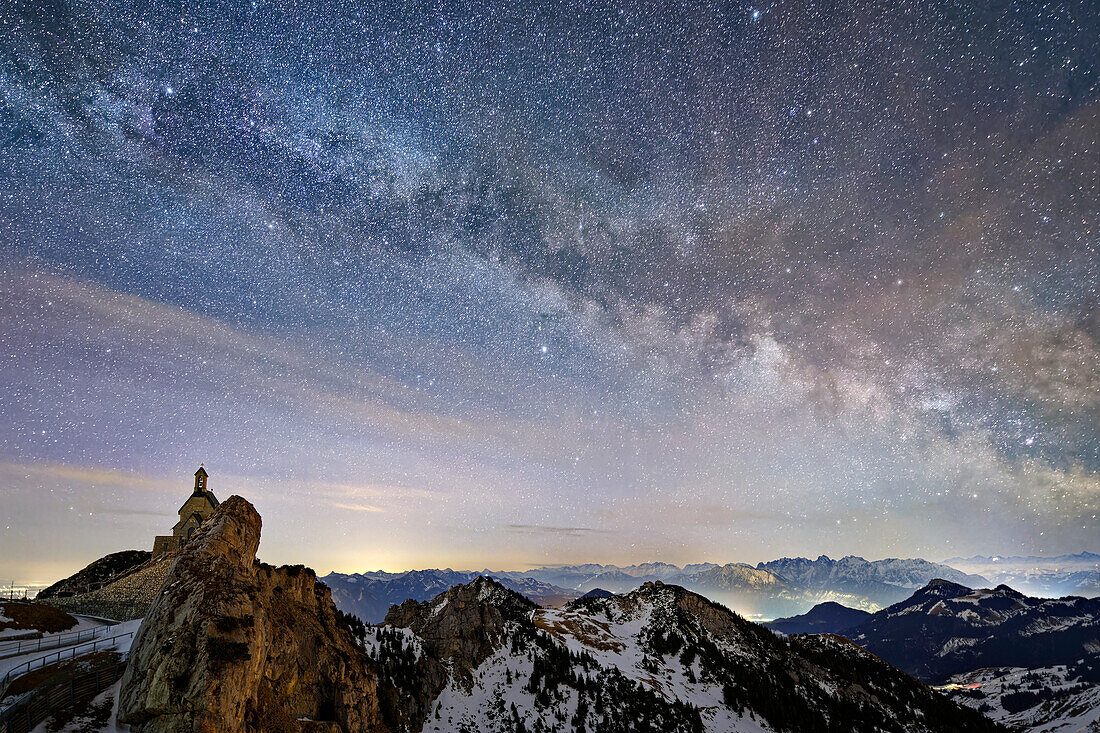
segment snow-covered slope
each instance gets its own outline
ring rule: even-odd
[[[584,599],[560,609],[540,609],[491,580],[480,578],[424,603],[407,602],[389,613],[385,626],[370,629],[364,645],[379,664],[381,688],[392,682],[401,692],[390,706],[388,722],[394,730],[455,731],[711,731],[734,732],[850,730],[967,731],[995,730],[982,716],[959,707],[847,641],[831,635],[783,639],[690,591],[674,585],[648,583],[627,595]]]
[[[1006,586],[976,590],[945,581],[933,581],[906,600],[875,613],[870,618],[846,632],[849,637],[875,654],[926,681],[938,682],[949,676],[984,667],[1001,666],[1041,667],[1074,662],[1100,654],[1100,600],[1077,597],[1045,599],[1026,596]]]
[[[1100,730],[1100,677],[1096,674],[1100,668],[1090,669],[1081,663],[1032,669],[1020,668],[988,668],[954,676],[947,684],[937,689],[959,702],[982,712],[989,717],[1017,729],[1031,733],[1075,733]]]

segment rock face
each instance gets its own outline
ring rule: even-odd
[[[505,588],[495,580],[479,576],[469,584],[453,587],[432,601],[419,603],[410,600],[390,609],[385,622],[391,626],[409,629],[421,639],[425,650],[431,658],[448,661],[448,666],[459,676],[468,676],[499,644],[506,621],[528,620],[537,607],[533,602]]]
[[[404,673],[393,674],[391,660],[384,660],[387,682],[383,694],[387,721],[395,730],[419,730],[433,701],[450,682],[467,688],[472,685],[475,670],[503,644],[508,623],[528,623],[538,605],[488,577],[478,576],[470,584],[453,587],[427,603],[408,600],[390,609],[385,622],[389,626],[411,631],[422,653]],[[414,684],[401,684],[401,679],[414,680]]]
[[[350,631],[341,624],[327,588],[317,580],[312,570],[298,566],[275,568],[255,561],[261,526],[260,517],[250,503],[237,495],[227,500],[182,549],[136,637],[121,688],[118,720],[143,733],[267,731],[383,731],[372,663],[357,646]]]

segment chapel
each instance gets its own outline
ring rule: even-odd
[[[179,509],[179,520],[172,529],[172,536],[155,536],[152,554],[154,559],[167,552],[176,550],[189,539],[202,522],[212,515],[219,506],[219,502],[207,486],[208,474],[201,464],[200,468],[196,471],[193,492]]]

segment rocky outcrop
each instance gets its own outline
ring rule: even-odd
[[[262,520],[250,503],[236,495],[227,500],[182,549],[136,637],[122,683],[118,719],[140,733],[233,733],[239,731],[383,731],[373,667],[339,619],[328,590],[309,569],[297,566],[275,568],[255,561]]]
[[[443,661],[459,676],[466,676],[484,660],[499,644],[505,625],[509,620],[526,621],[539,606],[487,577],[479,576],[469,584],[455,587],[427,602],[407,601],[390,609],[384,623],[395,627],[408,628],[420,638],[428,656]]]
[[[470,583],[451,588],[430,601],[420,602],[409,600],[392,607],[386,617],[385,625],[410,631],[415,637],[420,651],[415,660],[384,660],[385,685],[382,694],[386,720],[394,730],[419,730],[427,716],[432,702],[449,683],[468,688],[472,684],[474,671],[502,645],[509,624],[531,626],[531,618],[538,605],[488,577],[478,576]]]

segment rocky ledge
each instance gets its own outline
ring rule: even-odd
[[[297,565],[275,568],[255,561],[261,526],[260,516],[249,502],[236,495],[225,501],[180,552],[135,639],[120,695],[119,720],[141,733],[277,731],[383,731],[374,668],[339,618],[327,587],[318,582],[312,570]]]

